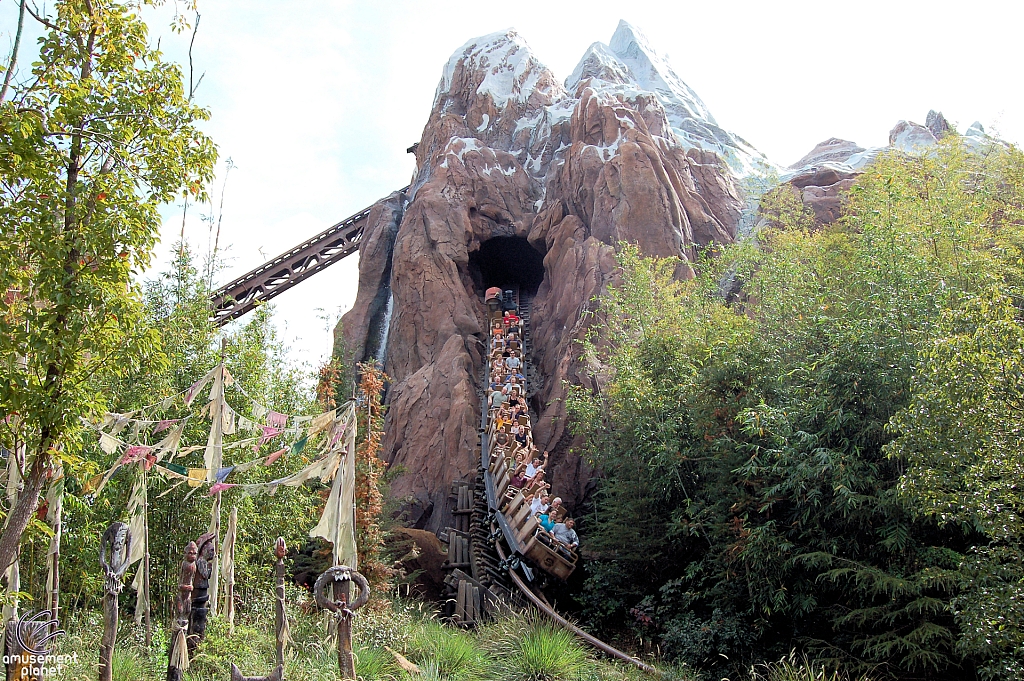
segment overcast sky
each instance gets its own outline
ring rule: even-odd
[[[193,51],[196,77],[204,74],[196,99],[213,112],[205,129],[235,166],[226,185],[221,243],[228,244],[229,267],[217,277],[222,284],[409,183],[414,161],[404,150],[420,138],[444,63],[468,39],[514,26],[540,60],[564,80],[592,41],[608,42],[620,18],[639,27],[706,104],[721,125],[744,138],[781,166],[793,163],[824,138],[841,137],[868,147],[887,144],[888,132],[900,118],[923,122],[929,108],[940,110],[962,131],[976,119],[1011,142],[1024,138],[1024,91],[1021,87],[1021,2],[881,2],[809,3],[805,1],[543,2],[416,1],[344,2],[329,0],[199,0],[201,19]],[[276,317],[297,359],[317,363],[329,350],[329,336],[319,316],[350,308],[355,296],[357,259],[354,255],[275,299]],[[169,8],[148,14],[153,37],[161,36],[165,54],[187,64],[188,35],[176,36],[167,29]],[[0,44],[9,49],[14,23],[16,0],[0,0]],[[185,237],[205,254],[209,232],[191,209]],[[162,255],[181,230],[181,206],[167,208]],[[219,202],[222,181],[217,181],[212,192]]]

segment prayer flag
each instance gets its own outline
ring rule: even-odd
[[[201,486],[206,480],[209,470],[204,468],[188,468],[188,484],[190,487],[197,488]]]
[[[267,425],[269,426],[263,426],[262,431],[263,433],[258,441],[257,448],[268,442],[282,433],[283,431],[276,427]]]
[[[128,448],[121,460],[121,465],[126,465],[143,459],[150,453],[151,448],[147,446],[141,446],[137,445]]]
[[[191,405],[195,398],[205,385],[213,379],[220,367],[218,366],[212,369],[205,375],[190,386],[185,395],[185,405]]]
[[[112,454],[117,451],[120,442],[114,437],[103,431],[100,435],[100,446],[101,450],[108,454]]]
[[[159,421],[153,431],[154,435],[161,432],[166,429],[175,424],[180,420],[177,419],[173,419],[169,420],[163,420]]]
[[[265,465],[269,466],[276,462],[279,459],[288,451],[288,448],[283,448],[266,457],[268,458],[265,461]]]
[[[180,475],[188,476],[188,469],[178,464],[167,462],[162,466],[169,470]]]
[[[236,486],[235,484],[231,484],[222,482],[215,482],[211,487],[208,494],[209,496],[213,496],[225,490]]]

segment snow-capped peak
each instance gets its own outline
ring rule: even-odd
[[[670,65],[657,54],[641,31],[621,19],[609,44],[610,49],[631,71],[637,84],[644,89],[657,93],[664,100],[671,101],[677,108],[682,107],[685,116],[701,119],[716,126],[717,123],[697,94],[675,74]]]
[[[470,40],[454,53],[446,64],[435,95],[435,106],[441,97],[450,91],[459,63],[467,70],[484,72],[484,76],[476,90],[477,95],[489,95],[497,107],[503,107],[511,100],[526,101],[534,91],[545,69],[544,65],[536,59],[526,42],[513,28]]]
[[[665,109],[673,132],[680,143],[686,148],[698,148],[717,153],[738,176],[761,174],[772,167],[763,155],[739,137],[722,129],[699,97],[673,70],[667,61],[657,53],[640,30],[624,21],[620,21],[608,45],[593,43],[566,82],[566,88],[573,93],[581,83],[588,80],[595,90],[621,91],[638,90],[654,93]]]

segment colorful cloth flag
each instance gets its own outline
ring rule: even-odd
[[[264,463],[268,466],[273,464],[279,459],[287,452],[288,452],[288,448],[283,448],[268,456]]]
[[[137,461],[144,460],[151,451],[151,447],[137,445],[128,448],[121,460],[121,465],[126,465]]]
[[[163,420],[159,421],[153,431],[152,431],[154,435],[161,432],[166,429],[177,423],[181,419],[172,419],[168,420]]]
[[[188,468],[188,484],[190,487],[197,488],[206,482],[207,476],[209,472],[208,469],[202,468]]]
[[[225,490],[235,487],[237,485],[221,482],[215,482],[210,488],[208,495],[213,496]]]
[[[279,428],[271,426],[264,426],[262,429],[262,434],[257,444],[257,448],[268,442],[275,437],[281,435],[283,431]]]

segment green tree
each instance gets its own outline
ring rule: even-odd
[[[887,448],[889,455],[908,464],[898,491],[923,516],[934,518],[941,525],[960,525],[987,538],[989,544],[972,548],[962,565],[965,589],[953,605],[962,631],[957,645],[964,654],[983,660],[982,673],[988,678],[1024,678],[1024,573],[1020,568],[1024,552],[1020,543],[1024,534],[1024,467],[1020,421],[1024,410],[1024,324],[1011,298],[993,294],[966,301],[961,307],[946,312],[941,319],[937,336],[924,351],[921,368],[915,377],[914,396],[909,405],[893,417],[891,427],[899,435]]]
[[[9,98],[0,103],[0,217],[4,236],[0,245],[0,411],[8,417],[6,439],[27,443],[28,461],[25,487],[0,536],[0,566],[9,565],[17,554],[20,538],[35,511],[49,469],[59,460],[72,472],[79,463],[79,419],[102,408],[103,397],[94,391],[89,379],[98,372],[129,372],[162,367],[156,332],[146,327],[139,292],[130,277],[148,264],[160,224],[157,208],[183,190],[198,195],[211,176],[216,155],[214,144],[195,127],[209,115],[186,100],[179,69],[147,44],[147,26],[138,18],[139,4],[100,0],[68,0],[56,3],[53,16],[38,18],[47,28],[29,78],[11,88]]]

